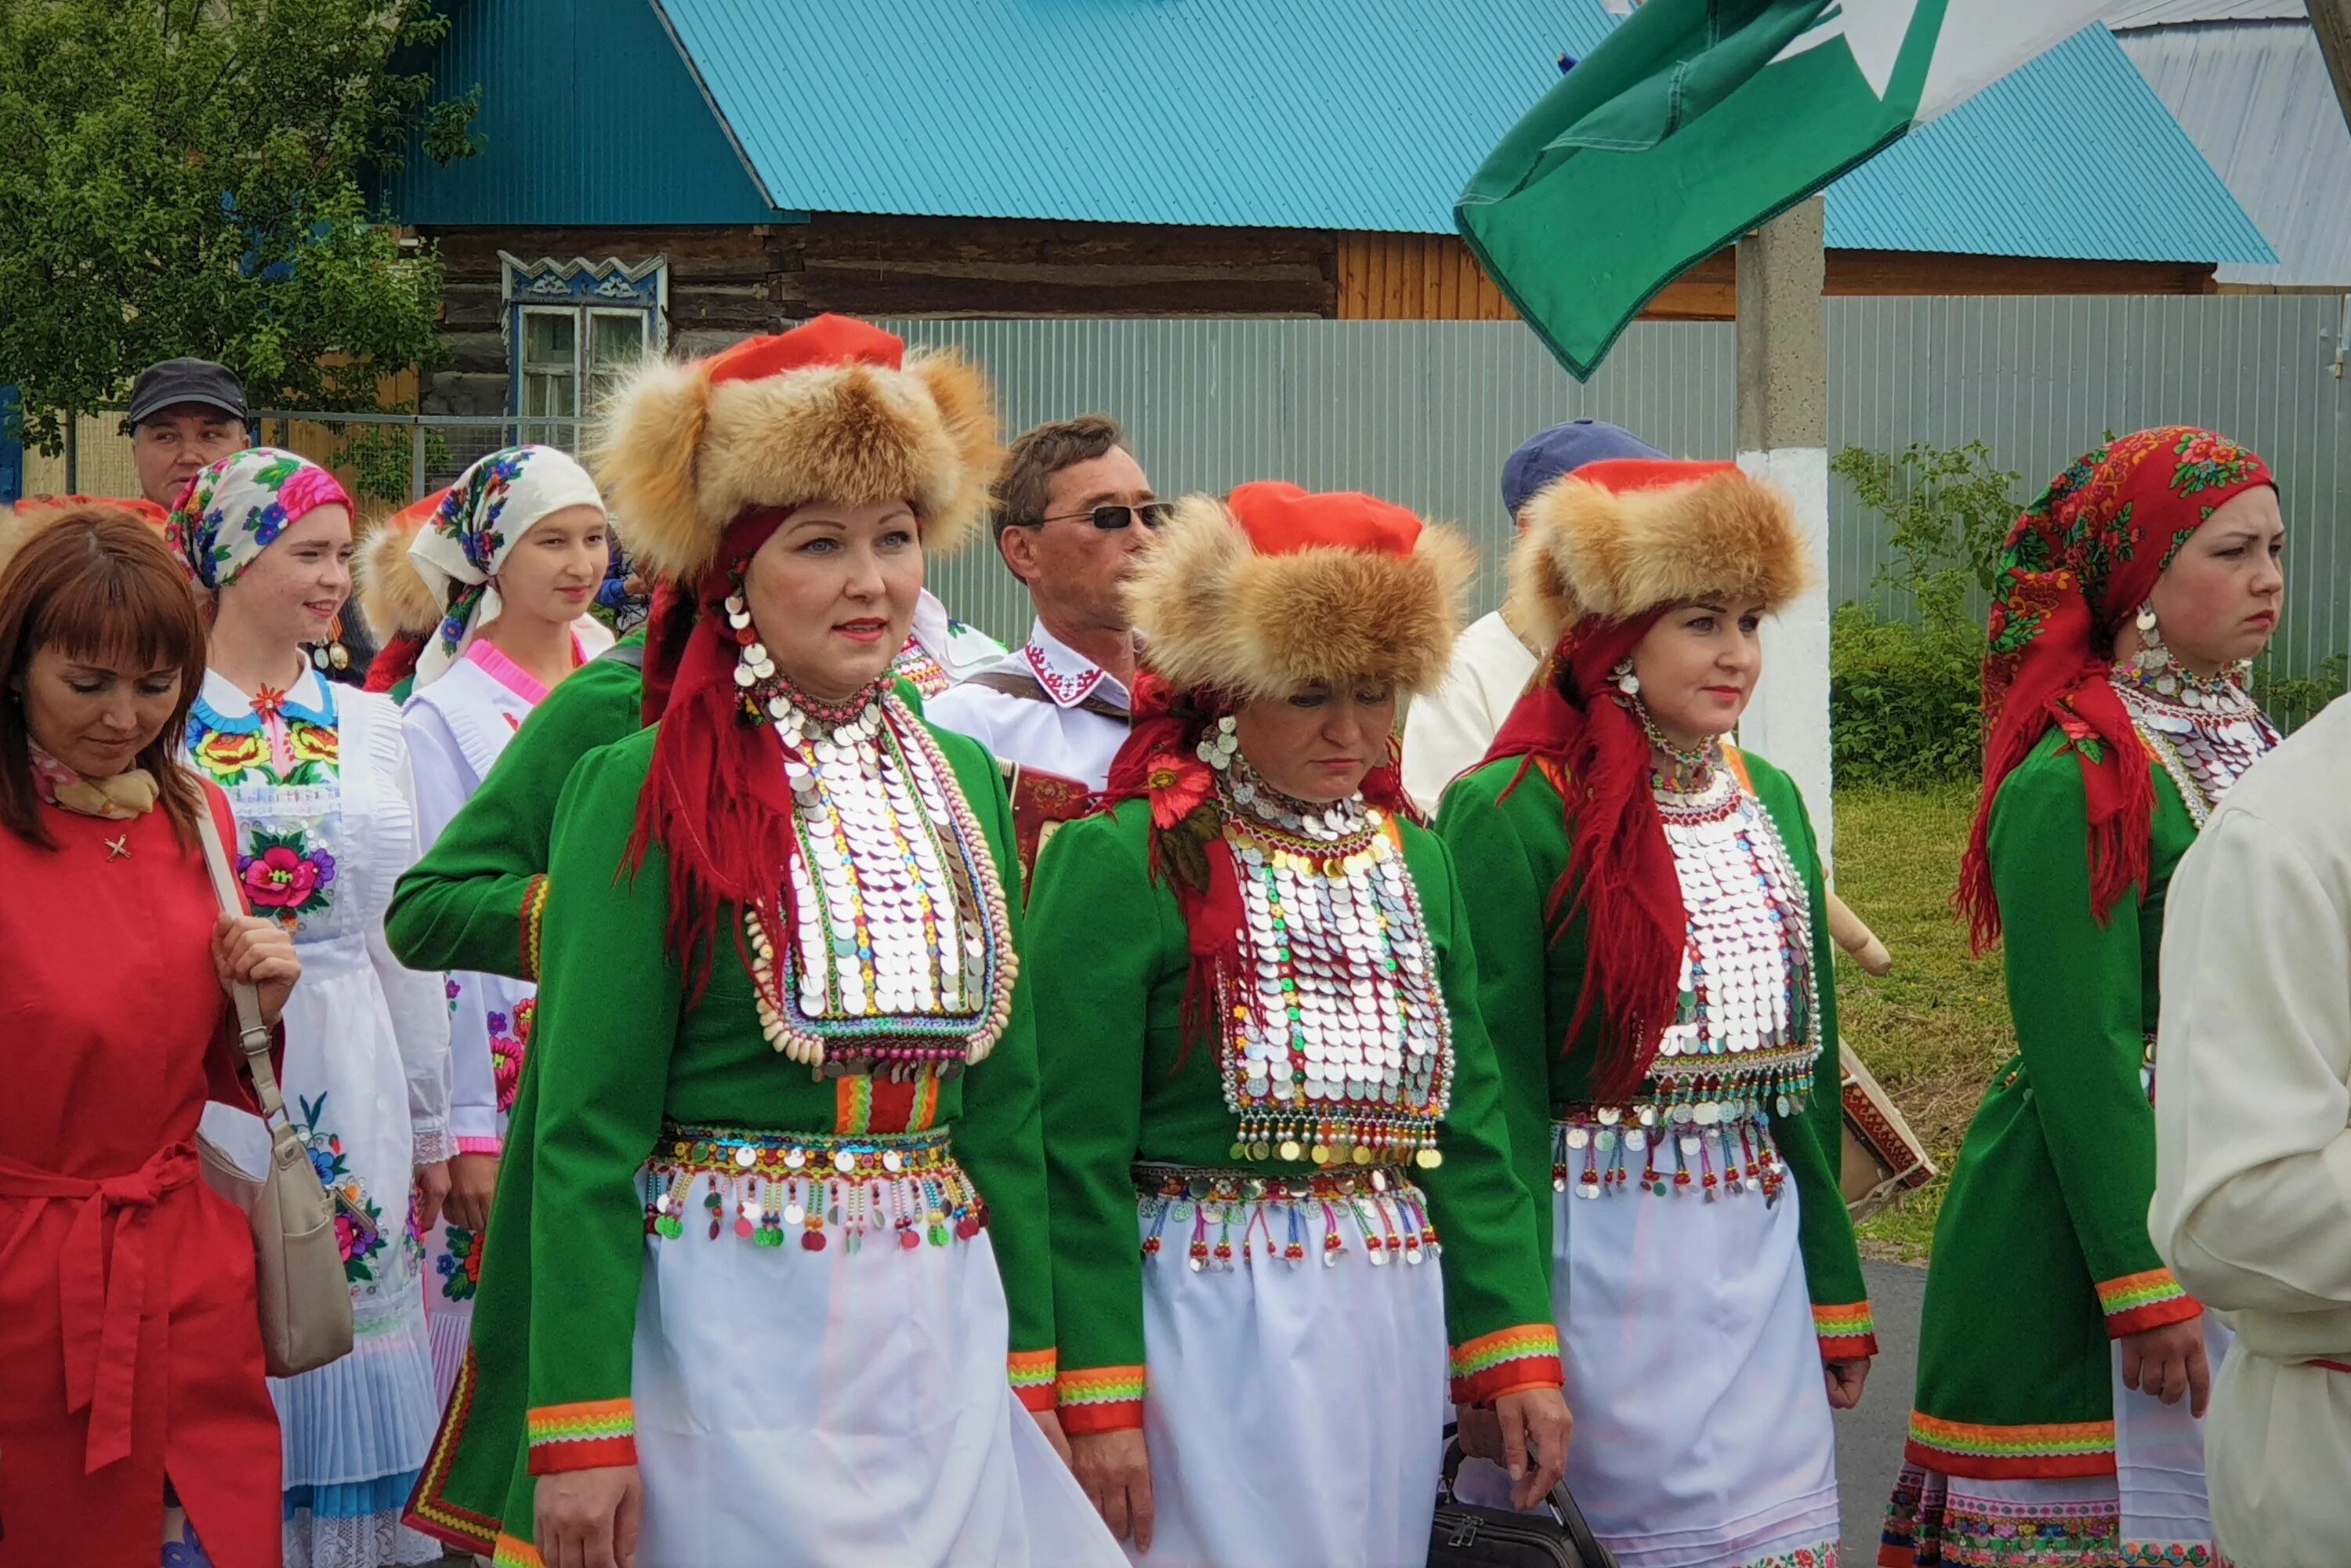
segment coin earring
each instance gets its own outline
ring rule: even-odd
[[[1638,698],[1642,685],[1635,672],[1632,659],[1628,654],[1611,670],[1609,679],[1617,691],[1627,697]]]
[[[2135,625],[2138,634],[2139,647],[2134,657],[2134,664],[2149,672],[2159,670],[2170,663],[2170,653],[2161,636],[2156,612],[2150,601],[2141,605],[2137,613]]]

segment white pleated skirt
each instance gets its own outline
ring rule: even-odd
[[[1156,1525],[1151,1551],[1128,1556],[1146,1568],[1420,1568],[1426,1563],[1447,1406],[1447,1347],[1439,1264],[1370,1252],[1352,1219],[1338,1220],[1343,1248],[1326,1251],[1326,1221],[1319,1205],[1302,1221],[1306,1258],[1288,1263],[1272,1248],[1252,1248],[1226,1265],[1194,1270],[1177,1237],[1189,1217],[1163,1224],[1158,1206],[1145,1198],[1140,1222],[1145,1239],[1158,1230],[1166,1245],[1144,1261],[1144,1295],[1147,1375],[1144,1416]],[[1264,1237],[1290,1236],[1290,1204],[1265,1203]]]
[[[2122,1385],[2122,1345],[2110,1345],[2110,1382],[2116,1427],[2116,1474],[2061,1479],[1982,1479],[1905,1465],[1896,1482],[1880,1562],[1900,1566],[1939,1560],[1947,1568],[2200,1568],[2220,1563],[2207,1489],[2205,1423],[2194,1417],[2187,1398],[2173,1406]],[[2215,1371],[2222,1368],[2234,1337],[2207,1312],[2202,1320],[2208,1358]]]
[[[1695,1189],[1656,1195],[1629,1186],[1587,1200],[1570,1190],[1554,1194],[1553,1305],[1574,1428],[1566,1480],[1593,1531],[1625,1568],[1831,1568],[1841,1538],[1834,1431],[1798,1237],[1800,1195],[1791,1180],[1771,1204],[1752,1189],[1708,1200]],[[1477,1460],[1464,1466],[1460,1494],[1468,1500],[1508,1507],[1508,1484],[1498,1467]]]
[[[691,1222],[675,1239],[649,1235],[634,1342],[632,1399],[645,1504],[638,1568],[793,1568],[856,1563],[885,1568],[1116,1568],[1122,1557],[1092,1504],[1008,1386],[1007,1301],[987,1236],[904,1249],[882,1233],[851,1252],[837,1234],[823,1250],[759,1247],[729,1234],[709,1239]]]

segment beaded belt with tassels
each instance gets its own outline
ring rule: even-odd
[[[1698,1194],[1709,1202],[1729,1194],[1759,1193],[1774,1203],[1788,1176],[1772,1135],[1765,1101],[1728,1100],[1668,1105],[1643,1102],[1624,1107],[1565,1107],[1552,1125],[1553,1189],[1590,1199],[1614,1194],[1635,1185],[1651,1196]],[[1781,1100],[1791,1111],[1802,1108],[1800,1100]]]
[[[674,1239],[684,1235],[689,1212],[699,1203],[712,1240],[731,1222],[736,1235],[765,1248],[784,1246],[787,1229],[798,1229],[802,1249],[821,1251],[831,1231],[853,1253],[872,1232],[907,1249],[973,1238],[987,1222],[987,1206],[951,1154],[948,1131],[846,1135],[744,1130],[666,1124],[643,1169],[646,1233]]]
[[[1396,1166],[1373,1166],[1289,1176],[1140,1162],[1132,1168],[1146,1230],[1141,1245],[1145,1260],[1155,1260],[1173,1248],[1184,1250],[1191,1270],[1228,1270],[1259,1259],[1300,1266],[1311,1250],[1330,1267],[1348,1249],[1350,1229],[1373,1265],[1383,1266],[1396,1257],[1415,1266],[1440,1252],[1423,1192]]]

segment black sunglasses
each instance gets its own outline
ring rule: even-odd
[[[1146,528],[1155,529],[1162,526],[1172,513],[1172,503],[1155,501],[1139,506],[1106,505],[1094,507],[1091,511],[1059,515],[1038,518],[1031,526],[1040,526],[1049,521],[1090,518],[1093,527],[1101,531],[1113,531],[1126,528],[1138,517]]]

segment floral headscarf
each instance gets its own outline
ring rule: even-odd
[[[2012,526],[2001,556],[1982,676],[1986,741],[1984,778],[1957,900],[1980,949],[1997,940],[2001,923],[1988,858],[1988,827],[1998,789],[2053,726],[2063,728],[2081,763],[2087,798],[2094,913],[2101,919],[2147,874],[2155,791],[2140,742],[2107,677],[2116,633],[2146,601],[2187,539],[2221,506],[2242,491],[2275,483],[2263,459],[2225,437],[2193,426],[2142,430],[2085,455],[2061,473]]]
[[[554,512],[582,504],[604,511],[602,497],[586,471],[569,455],[553,447],[534,444],[501,449],[475,462],[444,495],[438,509],[416,533],[407,553],[436,600],[449,606],[444,621],[418,654],[414,685],[419,690],[437,678],[460,656],[476,628],[496,619],[504,608],[494,579],[513,549],[535,524]]]
[[[269,447],[252,447],[229,455],[202,469],[189,483],[166,522],[166,540],[199,586],[214,591],[230,585],[288,527],[319,506],[352,507],[351,498],[330,473],[294,453]]]

